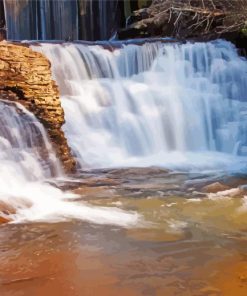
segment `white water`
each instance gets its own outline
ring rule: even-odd
[[[207,169],[217,168],[224,169],[232,168],[246,156],[247,134],[247,62],[238,55],[233,45],[224,41],[217,42],[176,44],[148,43],[142,46],[134,45],[123,46],[123,48],[110,51],[99,46],[88,46],[77,44],[54,45],[44,44],[40,47],[34,46],[35,50],[41,51],[51,60],[54,77],[58,83],[61,91],[66,120],[65,131],[69,143],[82,166],[97,167],[140,166],[156,165],[180,169],[202,168]]]
[[[40,47],[33,48],[44,52],[52,62],[53,74],[59,85],[66,118],[65,133],[80,165],[96,168],[103,167],[146,166],[155,165],[169,168],[205,170],[210,169],[240,169],[246,160],[247,144],[247,109],[246,105],[247,87],[247,61],[238,56],[236,50],[230,43],[220,41],[211,43],[179,44],[148,43],[142,46],[130,45],[111,51],[98,46],[88,46],[77,44],[56,45],[44,44]],[[70,219],[79,219],[95,223],[129,226],[135,225],[140,219],[136,213],[123,211],[117,208],[94,207],[79,201],[77,195],[66,193],[46,182],[51,178],[64,176],[43,128],[36,118],[19,105],[4,102],[0,102],[0,207],[8,208],[11,214],[6,216],[14,222],[35,221],[58,221]]]
[[[54,176],[62,177],[62,171],[49,142],[43,127],[32,114],[27,111],[20,105],[0,101],[0,204],[0,215],[14,222],[37,221],[42,221],[51,222],[72,219],[78,219],[101,224],[114,224],[122,226],[130,226],[136,224],[139,218],[135,213],[128,213],[116,208],[93,207],[88,204],[76,202],[70,199],[78,198],[75,194],[65,193],[45,182],[47,178]],[[8,210],[10,214],[6,213]]]

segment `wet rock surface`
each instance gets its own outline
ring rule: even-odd
[[[215,193],[220,191],[229,190],[230,188],[230,187],[219,182],[215,182],[215,183],[210,184],[203,187],[202,190],[203,192],[210,193]]]
[[[159,198],[174,197],[178,197],[190,199],[203,198],[207,198],[208,194],[212,193],[225,192],[232,196],[236,196],[243,197],[247,192],[246,188],[247,178],[230,177],[223,174],[218,175],[214,173],[208,174],[192,173],[175,171],[171,171],[156,167],[151,167],[147,168],[133,168],[111,169],[98,169],[78,172],[73,178],[68,181],[57,183],[57,186],[63,190],[70,190],[86,199],[97,198],[104,195],[107,198],[114,195],[118,196],[136,198],[146,198],[154,196]]]

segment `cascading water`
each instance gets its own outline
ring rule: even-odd
[[[71,146],[81,166],[99,167],[138,166],[156,165],[174,168],[224,168],[245,157],[247,141],[247,109],[245,104],[247,91],[247,63],[245,59],[238,56],[236,48],[230,43],[220,40],[215,42],[203,43],[165,44],[158,42],[141,45],[129,45],[110,51],[100,46],[87,46],[79,44],[49,45],[33,46],[34,50],[42,51],[52,62],[53,75],[60,87],[66,120],[65,132]]]
[[[114,34],[120,22],[121,17],[120,6],[120,1],[116,0],[112,1],[97,0],[16,0],[3,0],[5,15],[8,39],[13,40],[78,40],[82,39],[87,40],[110,39]],[[4,13],[0,10],[0,16]]]
[[[42,126],[33,115],[26,110],[21,105],[2,101],[0,101],[0,159],[1,163],[0,170],[0,215],[15,222],[30,221],[58,221],[68,219],[79,219],[102,224],[114,224],[122,226],[127,226],[135,224],[138,220],[137,214],[127,213],[115,208],[110,209],[99,207],[92,207],[84,203],[80,203],[68,200],[77,198],[76,194],[65,193],[45,182],[50,176],[62,176],[62,171]]]
[[[1,171],[15,171],[26,180],[32,181],[45,179],[54,176],[62,176],[62,170],[49,142],[45,132],[42,126],[31,113],[26,110],[20,104],[16,104],[5,101],[0,101],[0,134],[1,156]],[[1,190],[2,190],[4,183],[8,189],[9,185],[8,182],[12,182],[12,178],[9,178],[8,174],[1,174]]]

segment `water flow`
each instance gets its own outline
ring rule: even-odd
[[[142,46],[130,45],[110,51],[100,46],[88,46],[77,44],[53,45],[44,44],[33,49],[41,51],[51,60],[53,74],[60,87],[66,120],[65,132],[71,146],[81,166],[100,167],[139,166],[156,165],[174,168],[227,168],[246,155],[247,135],[247,110],[246,106],[247,86],[247,61],[237,55],[235,47],[230,43],[221,40],[216,42],[176,44],[147,43]]]
[[[118,28],[121,19],[120,4],[118,0],[113,1],[97,0],[54,0],[3,0],[4,5],[8,39],[13,40],[94,40],[101,40],[110,39]]]
[[[32,113],[28,112],[22,105],[0,100],[0,138],[1,152],[0,156],[1,162],[1,166],[0,170],[8,172],[11,171],[16,172],[24,179],[31,181],[40,180],[44,180],[51,177],[62,176],[62,170],[50,143],[43,127],[37,120]],[[8,174],[1,173],[2,190],[4,183],[7,188],[13,186],[9,186],[9,182],[12,182],[12,177],[11,179]]]
[[[102,224],[114,224],[122,226],[129,226],[135,224],[138,219],[137,215],[133,213],[128,213],[115,208],[109,209],[102,207],[92,207],[84,203],[79,203],[72,200],[79,198],[75,194],[65,193],[45,182],[49,178],[53,176],[62,176],[62,171],[49,142],[44,129],[34,116],[18,104],[0,101],[0,160],[1,164],[0,169],[0,215],[14,222],[33,221],[59,221],[69,219],[79,219]]]

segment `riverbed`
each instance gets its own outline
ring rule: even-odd
[[[138,214],[138,220],[135,225],[123,227],[109,224],[101,225],[100,216],[98,223],[83,222],[74,218],[59,222],[34,222],[2,225],[0,229],[0,254],[1,258],[0,279],[0,296],[65,295],[137,295],[185,296],[228,295],[247,295],[247,265],[246,258],[247,236],[247,200],[242,196],[230,197],[226,195],[205,193],[202,189],[205,185],[218,181],[234,188],[241,186],[246,181],[245,177],[224,176],[222,173],[192,174],[164,170],[156,168],[121,169],[85,171],[65,182],[58,181],[57,185],[64,191],[68,190],[76,193],[76,200],[69,201],[113,209],[118,208],[128,212]]]

